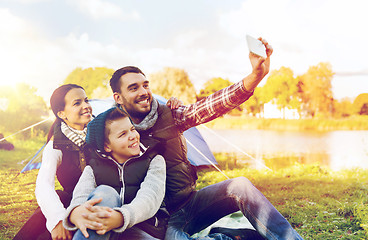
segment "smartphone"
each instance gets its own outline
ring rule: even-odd
[[[266,49],[263,43],[259,40],[249,35],[246,35],[247,42],[250,53],[251,52],[257,55],[262,57],[267,58]]]

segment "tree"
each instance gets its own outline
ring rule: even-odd
[[[45,102],[42,97],[38,96],[36,93],[37,89],[28,85],[24,83],[18,83],[15,88],[10,87],[6,87],[2,88],[1,94],[2,98],[6,100],[6,103],[0,111],[0,124],[1,122],[0,131],[2,132],[6,131],[10,133],[16,132],[31,125],[41,121],[44,117],[48,116],[48,110]],[[22,136],[28,136],[31,134],[28,132],[24,132]],[[47,131],[47,129],[41,127],[42,131]]]
[[[354,114],[353,105],[352,101],[348,98],[345,98],[339,101],[337,100],[334,101],[334,111],[333,113],[334,117],[340,118],[343,117],[347,117],[353,114]]]
[[[253,96],[250,97],[246,102],[242,104],[249,115],[256,116],[260,113],[263,118],[262,112],[263,114],[264,104],[267,103],[263,100],[265,100],[264,95],[264,86],[262,87],[258,86],[255,90]]]
[[[290,68],[282,67],[279,70],[275,70],[271,72],[264,86],[263,95],[263,102],[266,103],[270,101],[270,100],[274,100],[280,110],[285,108],[294,109],[300,109],[300,105],[301,103],[299,93],[298,84],[298,80],[294,76],[293,72]]]
[[[112,94],[111,90],[109,86],[109,81],[115,70],[103,67],[97,67],[95,68],[86,68],[88,69],[77,68],[70,73],[64,81],[64,84],[73,83],[81,86],[86,90],[86,95],[90,98],[105,98],[111,96]]]
[[[196,100],[196,96],[195,89],[187,74],[184,70],[177,68],[166,67],[161,71],[154,73],[149,76],[150,83],[150,87],[153,93],[160,95],[168,99],[168,98],[172,97],[176,97],[181,100],[186,104],[192,103]]]
[[[218,77],[217,78],[213,78],[209,80],[203,85],[203,89],[201,89],[197,97],[198,101],[199,100],[205,97],[214,93],[219,90],[227,87],[234,84],[227,79],[225,79]]]
[[[353,103],[353,110],[355,114],[366,115],[367,115],[366,110],[367,105],[368,107],[368,93],[363,93],[359,95],[355,98],[355,99]]]
[[[333,98],[331,81],[333,77],[334,73],[329,63],[320,63],[316,66],[309,67],[308,72],[298,78],[300,79],[303,103],[304,103],[309,112],[312,117],[320,115],[331,115],[333,108]]]

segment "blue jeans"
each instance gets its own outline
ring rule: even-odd
[[[240,210],[258,232],[266,239],[303,239],[292,227],[289,223],[274,207],[266,198],[249,180],[244,177],[239,177],[234,179],[226,180],[222,182],[208,186],[196,192],[193,198],[181,209],[173,214],[170,218],[165,238],[166,240],[197,239],[227,239],[222,236],[211,236],[196,238],[191,238],[190,236],[202,230],[215,222],[221,218],[229,214]]]
[[[118,233],[111,231],[107,232],[106,234],[102,235],[97,234],[94,230],[87,229],[90,238],[85,238],[81,231],[79,229],[74,235],[73,240],[107,240],[111,239],[116,240],[121,239],[150,240],[158,240],[142,230],[133,226],[132,228],[127,229],[122,233]],[[119,195],[115,189],[109,186],[105,185],[100,185],[89,195],[88,200],[98,198],[102,198],[102,201],[96,205],[100,206],[104,206],[112,208],[117,207],[121,207],[122,205],[121,199]]]

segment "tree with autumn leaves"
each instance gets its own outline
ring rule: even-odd
[[[264,104],[269,103],[275,104],[282,112],[286,109],[296,109],[302,117],[346,117],[355,114],[368,115],[368,94],[360,96],[353,103],[348,99],[337,100],[333,98],[331,81],[333,80],[334,73],[330,64],[323,62],[309,68],[307,72],[301,75],[295,76],[294,72],[290,68],[284,67],[270,72],[268,78],[263,80],[265,82],[256,88],[253,96],[247,101],[234,111],[230,113],[238,115],[244,110],[249,114],[255,116],[262,116]],[[150,85],[152,92],[167,98],[174,96],[180,99],[186,104],[192,103],[200,99],[232,84],[228,79],[224,79],[220,77],[210,79],[204,84],[202,89],[197,93],[185,70],[178,68],[166,67],[160,71],[149,74]],[[88,68],[86,69],[76,68],[67,78],[64,83],[74,82],[86,88],[87,95],[91,98],[102,98],[111,96],[111,91],[108,85],[108,81],[115,70],[107,68]]]
[[[332,70],[331,65],[327,63],[319,63],[318,65],[310,67],[306,73],[298,77],[298,82],[300,90],[300,94],[303,105],[303,109],[307,111],[308,115],[313,117],[318,116],[332,116],[334,109],[333,103],[334,101],[331,82],[334,74]]]

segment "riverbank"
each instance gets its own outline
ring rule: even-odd
[[[226,117],[218,118],[210,122],[205,124],[205,126],[215,129],[254,129],[271,130],[294,131],[321,131],[344,130],[368,130],[368,116],[355,116],[347,118],[339,119],[302,119],[298,120],[292,119],[266,119],[246,117],[242,117],[224,116]]]
[[[245,175],[270,201],[288,220],[304,239],[368,239],[368,224],[368,198],[367,194],[368,178],[368,170],[357,169],[338,171],[332,171],[317,165],[302,165],[298,164],[278,171],[271,171],[264,169],[259,170],[240,166],[229,165],[225,160],[217,156],[220,167],[228,177],[232,178]],[[23,174],[18,174],[27,161],[19,164],[22,159],[29,159],[30,155],[38,149],[41,142],[35,141],[20,142],[14,141],[16,147],[14,151],[8,151],[0,150],[0,239],[10,240],[38,206],[34,196],[35,182],[38,170],[29,171]],[[222,174],[211,168],[200,170],[197,188],[202,188],[206,186],[226,179]]]

